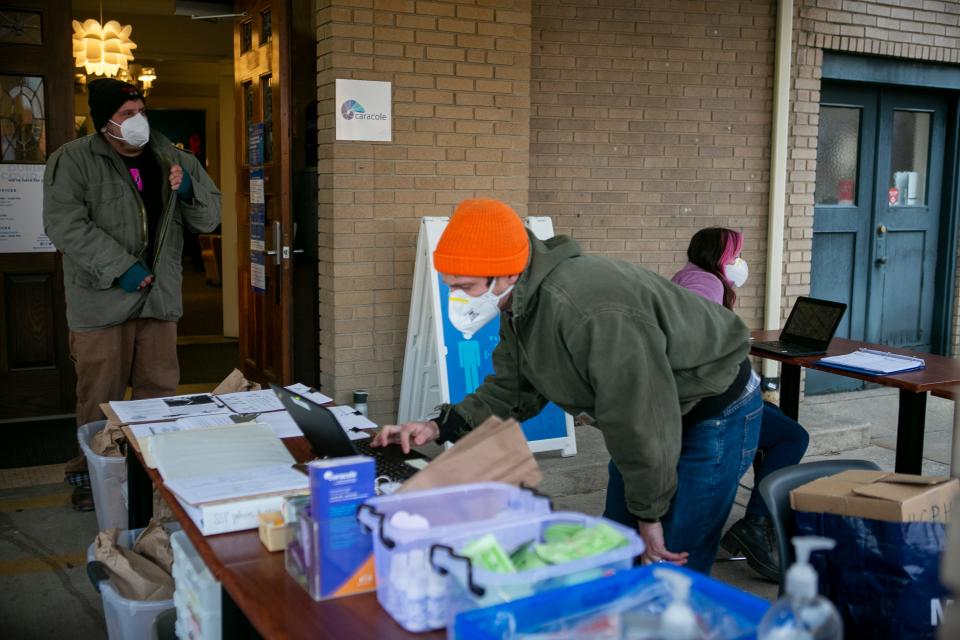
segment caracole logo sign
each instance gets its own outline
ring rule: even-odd
[[[341,114],[345,120],[351,120],[356,119],[359,120],[387,120],[388,116],[383,113],[368,113],[358,101],[350,99],[344,102],[341,107]]]
[[[339,105],[335,112],[336,118],[336,140],[392,141],[392,106],[391,83],[385,82],[336,79],[336,100],[335,105]]]

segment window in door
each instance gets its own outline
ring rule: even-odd
[[[890,206],[922,206],[926,204],[926,188],[931,120],[931,113],[900,110],[895,110],[893,116],[893,124],[890,154],[890,174],[888,178],[888,197]]]

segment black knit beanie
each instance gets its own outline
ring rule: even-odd
[[[112,78],[101,78],[92,81],[88,85],[90,114],[96,131],[100,132],[101,130],[124,103],[130,100],[146,100],[136,87],[128,83]]]

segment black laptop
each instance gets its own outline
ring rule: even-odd
[[[401,482],[409,478],[428,462],[421,456],[413,453],[404,455],[398,444],[376,449],[370,446],[369,439],[351,440],[334,415],[329,409],[299,394],[274,384],[270,386],[307,439],[316,455],[323,458],[334,458],[364,455],[374,458],[378,476],[387,476],[394,481]],[[419,461],[412,464],[407,461]]]
[[[825,354],[847,307],[844,303],[800,296],[797,300],[777,341],[752,342],[752,348],[786,356],[799,357],[819,355]]]

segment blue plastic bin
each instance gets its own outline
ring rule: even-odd
[[[640,618],[659,615],[671,601],[668,587],[653,574],[655,570],[678,571],[691,578],[690,603],[706,633],[702,636],[711,640],[748,640],[756,637],[756,628],[769,606],[767,601],[698,573],[671,565],[659,564],[636,568],[575,585],[542,592],[507,603],[460,613],[448,630],[449,637],[459,640],[519,640],[530,637],[605,640],[602,624],[577,634],[577,626],[601,619],[603,614],[623,613],[625,622],[634,616],[633,620],[640,622]],[[619,639],[624,630],[607,628]]]

